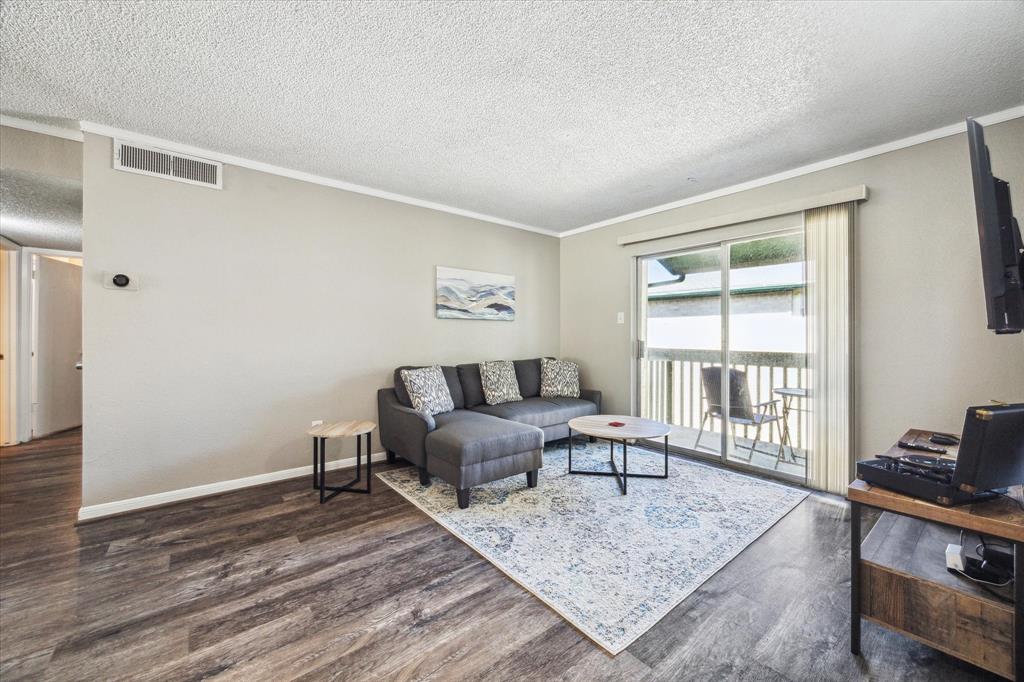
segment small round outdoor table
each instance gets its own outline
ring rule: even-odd
[[[372,471],[371,442],[371,433],[377,426],[375,422],[364,420],[359,421],[345,421],[319,425],[306,431],[313,439],[313,488],[319,490],[320,505],[342,492],[369,494],[371,490]],[[357,437],[357,457],[355,478],[347,484],[340,486],[325,486],[325,448],[326,440],[351,436]],[[365,434],[366,465],[367,473],[365,488],[354,487],[361,479],[362,440]]]
[[[627,495],[628,478],[647,478],[668,479],[668,436],[671,431],[670,425],[652,420],[637,417],[617,415],[592,415],[572,419],[568,422],[569,438],[568,473],[573,474],[604,476],[614,476],[622,495]],[[593,471],[573,470],[572,465],[572,441],[573,431],[589,436],[609,441],[609,449],[610,471]],[[628,442],[634,440],[664,437],[664,474],[628,473]],[[614,446],[616,442],[621,443],[623,450],[623,466],[621,474],[617,467],[614,456]],[[624,426],[610,426],[609,422],[622,422]]]

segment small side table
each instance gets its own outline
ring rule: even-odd
[[[774,389],[773,392],[782,397],[782,421],[780,437],[781,444],[790,448],[790,457],[795,463],[796,459],[794,448],[792,443],[790,430],[788,424],[788,420],[791,410],[798,409],[793,407],[794,400],[807,400],[810,396],[810,389],[797,387],[780,387]]]
[[[359,421],[345,421],[319,425],[306,431],[313,439],[313,488],[319,490],[320,505],[342,492],[349,492],[367,494],[371,493],[372,467],[371,433],[377,426],[375,422],[364,420]],[[325,444],[328,439],[339,438],[351,436],[357,437],[357,458],[355,478],[345,485],[339,486],[325,486]],[[361,479],[362,443],[365,434],[365,449],[367,462],[366,466],[367,472],[365,488],[354,487]]]

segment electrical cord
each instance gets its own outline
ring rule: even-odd
[[[954,568],[949,570],[951,570],[964,577],[980,585],[988,585],[996,587],[1006,587],[1013,583],[1012,577],[1004,582],[998,583],[984,580],[971,576],[964,572]]]
[[[1011,575],[1005,582],[998,583],[982,580],[969,575],[964,572],[954,568],[949,568],[950,571],[976,584],[980,588],[1002,602],[1009,604],[1015,604],[1014,600],[1005,596],[991,587],[1007,587],[1013,583],[1015,576]],[[992,542],[986,543],[985,537],[979,533],[977,535],[980,541],[975,548],[975,553],[980,557],[984,557],[983,552],[979,552],[979,548],[983,550],[988,544],[1012,549],[1012,545]],[[965,530],[961,528],[959,536],[959,543],[962,547],[965,535]]]
[[[1004,497],[1012,501],[1024,512],[1024,502],[1015,497],[1004,492],[1001,492],[997,490],[990,490],[986,491]]]

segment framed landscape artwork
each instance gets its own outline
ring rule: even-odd
[[[436,267],[436,294],[435,305],[437,318],[446,319],[463,319],[511,321],[515,319],[515,277],[511,275],[491,273],[440,266]]]

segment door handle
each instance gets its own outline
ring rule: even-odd
[[[75,363],[74,368],[77,370],[82,370],[82,368],[83,366],[81,361],[79,361]]]

